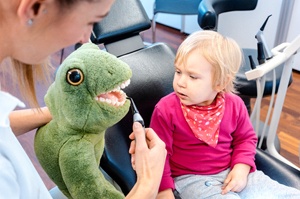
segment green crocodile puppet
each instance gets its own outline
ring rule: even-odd
[[[83,45],[67,57],[57,71],[55,81],[49,88],[45,97],[45,102],[51,112],[53,119],[46,125],[38,129],[35,138],[35,151],[39,161],[45,171],[62,192],[66,196],[70,199],[87,199],[102,198],[113,199],[124,198],[124,195],[112,186],[104,177],[99,169],[100,159],[103,153],[104,147],[104,136],[106,129],[119,121],[125,116],[129,109],[130,105],[130,101],[126,99],[126,95],[121,89],[125,88],[129,83],[132,73],[128,65],[107,52],[101,50],[95,44],[89,43]]]

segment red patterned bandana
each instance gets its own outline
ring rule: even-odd
[[[206,106],[195,106],[197,105],[187,106],[181,103],[182,110],[186,120],[194,134],[196,138],[197,138],[211,146],[215,148],[218,142],[220,124],[224,114],[225,103],[224,94],[220,93],[216,96],[216,100],[210,105]]]

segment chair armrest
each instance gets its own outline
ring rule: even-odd
[[[218,19],[219,14],[226,12],[235,11],[249,10],[253,10],[256,8],[258,0],[249,0],[245,1],[237,0],[201,0],[203,1],[199,4],[198,11],[198,23],[201,28],[205,30],[211,29],[216,31],[217,27]]]
[[[257,168],[257,169],[262,171],[267,175],[274,180],[278,181],[279,183],[299,189],[300,189],[300,171],[282,162],[281,161],[262,150],[257,148],[257,152],[255,157],[255,161]]]

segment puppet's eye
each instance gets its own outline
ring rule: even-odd
[[[78,69],[72,69],[68,71],[67,74],[67,82],[72,85],[76,86],[82,83],[82,82],[84,78],[82,71]]]

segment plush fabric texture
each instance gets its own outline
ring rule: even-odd
[[[130,103],[125,94],[120,91],[120,86],[124,89],[124,81],[126,86],[132,75],[129,66],[112,55],[99,49],[95,44],[85,44],[68,56],[59,68],[56,74],[55,82],[50,86],[45,97],[45,102],[51,112],[53,119],[46,125],[38,129],[35,138],[35,151],[40,163],[49,176],[64,194],[69,198],[79,199],[102,198],[124,198],[123,194],[115,189],[104,177],[99,168],[99,164],[104,148],[104,138],[105,130],[119,121],[125,116],[129,109]]]

